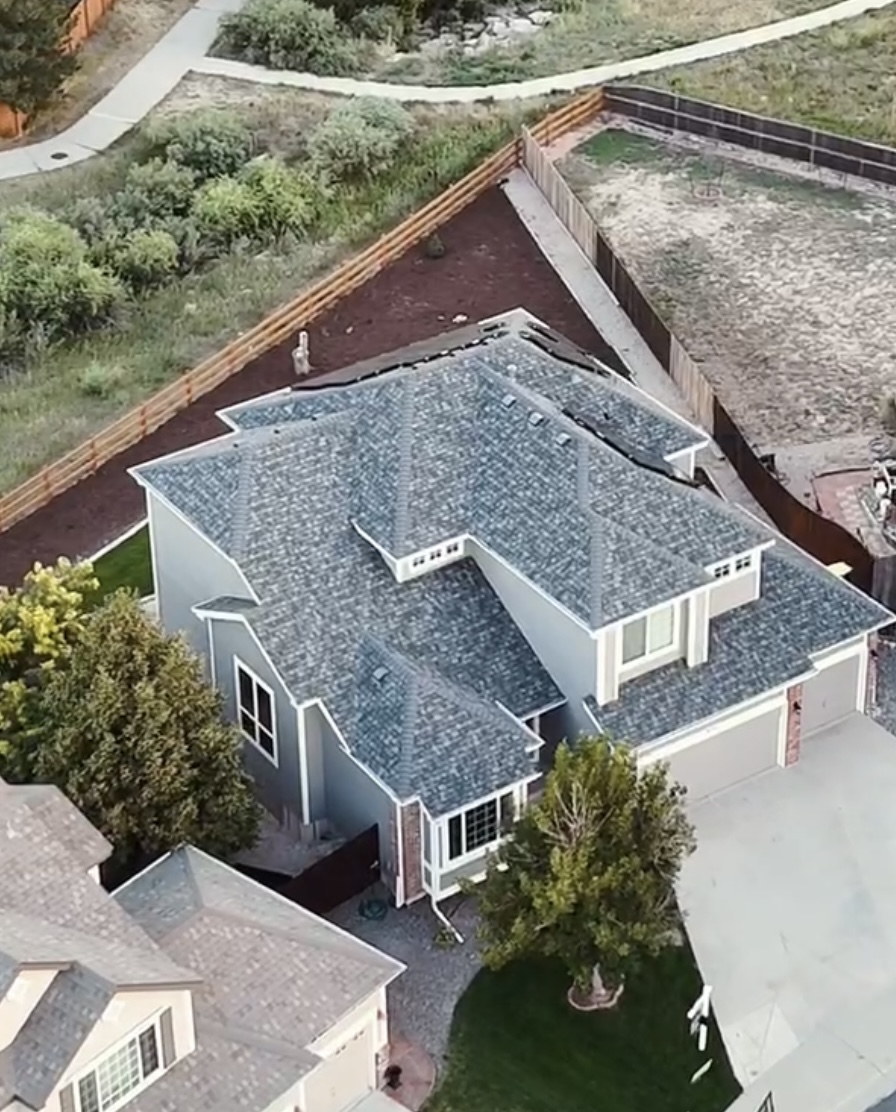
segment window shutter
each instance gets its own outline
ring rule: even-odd
[[[167,1008],[160,1017],[160,1028],[162,1047],[162,1056],[163,1066],[167,1068],[174,1062],[176,1055],[174,1037],[172,1008]]]
[[[69,1084],[60,1091],[59,1096],[61,1112],[75,1112],[75,1103],[74,1098],[73,1085]]]

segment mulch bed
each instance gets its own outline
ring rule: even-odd
[[[497,188],[490,190],[439,231],[447,253],[439,261],[426,258],[420,248],[414,249],[309,326],[311,362],[315,373],[326,373],[456,328],[451,319],[462,313],[472,322],[521,306],[578,344],[616,366],[617,358],[586,318],[526,230],[502,192]],[[226,432],[215,414],[221,408],[294,383],[289,341],[265,354],[131,449],[114,458],[100,470],[0,536],[0,583],[17,584],[34,562],[51,563],[61,554],[76,558],[91,554],[145,514],[141,489],[126,473],[129,467]]]

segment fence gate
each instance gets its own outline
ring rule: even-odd
[[[287,882],[280,890],[281,895],[317,914],[326,914],[353,897],[359,895],[380,878],[378,827],[373,825]]]

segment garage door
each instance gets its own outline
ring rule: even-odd
[[[309,1075],[305,1079],[306,1107],[316,1112],[340,1112],[361,1098],[372,1088],[371,1078],[374,1067],[374,1053],[371,1027],[368,1026],[349,1040]]]
[[[666,759],[672,778],[688,788],[688,800],[693,801],[705,797],[777,765],[780,733],[782,723],[783,707],[756,716],[729,729],[681,750]]]
[[[854,656],[824,669],[803,683],[801,731],[802,739],[824,727],[842,719],[858,709],[858,686],[861,664],[861,656]]]

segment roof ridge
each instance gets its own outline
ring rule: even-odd
[[[393,542],[398,548],[402,547],[407,534],[410,511],[410,478],[413,437],[412,425],[414,406],[414,380],[406,376],[400,382],[400,430],[398,460],[398,471],[396,497],[393,521]]]

